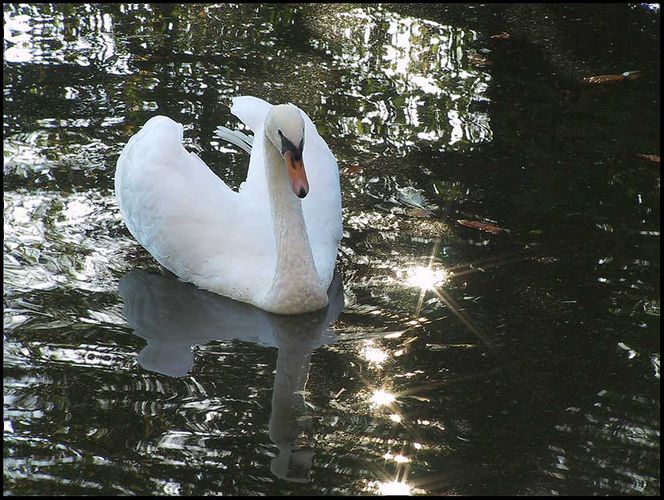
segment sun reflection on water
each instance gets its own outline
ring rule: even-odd
[[[380,406],[387,405],[394,402],[396,398],[394,395],[382,389],[379,389],[373,393],[372,398],[371,396],[371,401],[374,406]]]
[[[372,345],[372,341],[366,341],[364,346],[360,352],[363,357],[372,364],[380,366],[387,360],[389,356],[388,353],[381,349]]]
[[[379,493],[382,495],[411,495],[411,488],[406,482],[390,481],[392,482],[379,483],[378,486]]]
[[[443,269],[435,269],[431,267],[420,266],[416,266],[405,270],[405,280],[408,285],[419,288],[423,290],[432,290],[441,285],[448,279],[448,273]]]
[[[397,463],[406,463],[411,462],[409,458],[405,456],[400,454],[394,455],[388,452],[383,455],[383,457],[387,460],[392,460],[396,462]]]

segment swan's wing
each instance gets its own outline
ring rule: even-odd
[[[219,125],[215,131],[215,135],[223,140],[227,141],[239,147],[247,153],[251,153],[253,141],[253,137],[245,134],[238,130],[232,130]]]
[[[265,120],[272,105],[264,100],[251,96],[239,96],[232,99],[231,113],[236,116],[248,127],[254,132],[251,149],[251,156],[246,180],[240,187],[240,192],[247,192],[250,196],[267,199],[267,189],[264,166],[263,153],[263,141],[264,137],[263,130]]]
[[[274,244],[268,219],[258,215],[264,210],[257,201],[233,191],[219,178],[195,154],[187,152],[182,145],[182,126],[167,117],[160,116],[150,119],[138,133],[129,141],[118,160],[116,174],[116,193],[124,220],[131,233],[153,256],[158,262],[184,280],[191,281],[202,287],[242,300],[244,296],[261,287],[270,279],[274,260]],[[262,265],[252,265],[252,270],[248,273],[245,265],[248,261]],[[265,265],[269,268],[264,273],[260,268]]]
[[[232,99],[231,113],[237,117],[248,127],[255,132],[260,128],[262,128],[266,117],[272,105],[262,99],[251,96],[239,96]]]
[[[332,280],[338,245],[343,235],[341,195],[338,165],[334,156],[323,139],[318,133],[316,128],[312,121],[304,111],[300,110],[305,123],[305,144],[303,154],[303,159],[309,180],[310,190],[308,194],[302,201],[303,211],[318,272],[325,285],[329,286]]]

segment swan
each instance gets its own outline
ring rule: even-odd
[[[273,105],[252,95],[233,98],[231,112],[255,133],[252,141],[241,133],[226,130],[222,137],[251,152],[247,176],[237,192],[227,186],[199,157],[182,146],[183,126],[164,115],[152,117],[127,143],[118,159],[115,177],[115,192],[122,217],[131,234],[162,266],[180,278],[201,288],[279,314],[298,314],[320,310],[328,304],[327,290],[332,280],[339,242],[342,236],[341,197],[338,166],[336,160],[309,117],[294,104]]]

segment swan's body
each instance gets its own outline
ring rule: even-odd
[[[182,147],[182,126],[164,116],[151,118],[138,133],[130,139],[118,160],[115,181],[116,194],[124,221],[132,234],[160,264],[184,280],[206,289],[275,313],[294,314],[318,310],[327,305],[327,289],[332,279],[338,244],[342,236],[341,207],[338,167],[333,155],[306,114],[292,105],[275,106],[254,97],[238,97],[233,100],[232,112],[255,132],[247,178],[236,193],[209,169],[202,160]],[[289,177],[289,167],[295,168],[299,153],[306,170],[298,182]],[[279,142],[295,148],[284,153],[284,147],[278,150]]]

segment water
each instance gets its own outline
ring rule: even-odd
[[[659,155],[659,10],[640,6],[551,6],[165,5],[4,5],[4,494],[660,494],[659,163],[640,155]],[[280,319],[165,277],[123,226],[113,192],[114,163],[127,140],[151,115],[166,114],[185,125],[185,146],[199,155],[234,188],[246,175],[247,156],[213,136],[216,126],[238,127],[228,108],[231,96],[246,94],[299,105],[311,116],[338,159],[341,170],[345,230],[338,261],[339,276],[329,310],[297,319]],[[582,77],[639,70],[640,79],[595,86],[579,84]],[[491,38],[506,31],[510,39]]]

